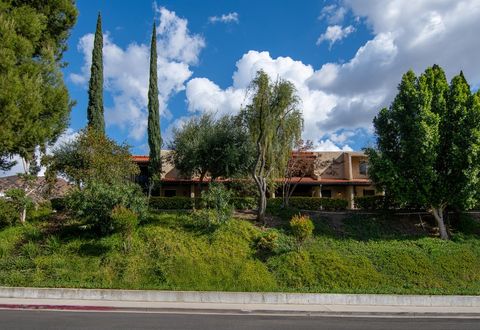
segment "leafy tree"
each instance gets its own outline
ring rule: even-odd
[[[370,160],[369,175],[376,184],[402,203],[411,203],[427,207],[436,219],[442,239],[449,239],[444,219],[445,210],[448,206],[460,209],[472,207],[478,198],[480,134],[480,97],[471,94],[470,88],[462,73],[453,78],[449,87],[443,70],[435,64],[418,77],[411,71],[405,73],[398,88],[398,93],[390,107],[382,109],[373,121],[377,137],[376,148],[367,150]]]
[[[64,130],[68,122],[68,117],[73,103],[70,99],[60,68],[64,65],[62,57],[70,31],[76,21],[77,10],[73,1],[59,1],[55,0],[37,1],[0,1],[0,154],[2,168],[7,168],[12,165],[6,160],[16,154],[23,158],[26,172],[30,172],[29,166],[34,160],[34,151],[36,147],[53,143]]]
[[[7,191],[5,195],[13,206],[19,216],[19,220],[21,224],[25,224],[26,220],[26,216],[27,208],[31,206],[33,203],[32,199],[27,195],[30,195],[24,191],[26,190],[15,188]]]
[[[161,154],[162,140],[160,126],[158,91],[157,64],[156,33],[155,23],[153,27],[151,44],[150,67],[150,78],[148,96],[148,132],[149,156],[149,191],[148,195],[150,196],[153,188],[156,184],[160,182],[162,171],[162,163]]]
[[[265,72],[259,71],[252,82],[251,87],[254,92],[251,103],[243,109],[241,115],[249,132],[251,140],[255,146],[255,160],[251,173],[259,191],[258,214],[258,220],[264,221],[265,217],[267,188],[269,183],[282,175],[296,141],[300,139],[303,123],[302,115],[298,108],[298,99],[295,94],[295,88],[291,82],[280,79],[272,83]]]
[[[91,73],[90,77],[88,93],[89,99],[87,111],[88,125],[99,132],[104,133],[105,131],[104,115],[103,96],[103,38],[100,12],[98,15],[92,55]]]
[[[71,181],[76,183],[80,187],[88,184],[91,182],[99,182],[107,184],[122,183],[129,182],[134,175],[138,174],[139,170],[137,165],[133,162],[129,150],[129,146],[124,144],[119,145],[104,135],[103,133],[93,129],[87,129],[83,131],[73,140],[62,144],[53,150],[52,156],[50,156],[47,169],[47,175],[54,177],[58,174],[62,175]]]
[[[169,147],[173,150],[172,156],[176,167],[182,174],[193,176],[199,176],[201,184],[208,173],[213,181],[220,177],[232,177],[244,174],[248,171],[252,162],[252,147],[247,133],[240,123],[238,118],[227,116],[222,117],[217,120],[210,114],[205,114],[198,118],[191,119],[184,124],[182,128],[173,130],[173,140]]]

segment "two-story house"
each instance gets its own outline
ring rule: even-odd
[[[349,208],[354,208],[354,196],[366,196],[379,194],[372,185],[371,181],[368,176],[368,157],[362,152],[293,152],[292,157],[302,158],[297,164],[302,164],[302,172],[290,178],[292,184],[297,184],[292,196],[302,196],[346,199],[349,203]],[[160,196],[171,197],[175,196],[194,197],[200,195],[199,177],[186,177],[181,175],[172,162],[168,160],[170,151],[165,150],[161,152],[164,157],[161,191],[157,192]],[[148,156],[132,156],[140,168],[140,174],[136,179],[141,185],[147,182]],[[207,185],[210,180],[207,176],[202,184]],[[219,181],[230,181],[227,177]],[[280,188],[276,193],[277,197],[280,192]],[[278,179],[279,183],[284,180]]]

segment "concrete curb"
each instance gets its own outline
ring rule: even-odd
[[[96,300],[111,301],[172,302],[195,303],[255,304],[317,305],[401,306],[446,307],[480,307],[480,296],[446,296],[424,295],[397,295],[355,294],[279,293],[217,292],[183,291],[135,290],[91,289],[43,288],[6,287],[0,287],[0,298],[52,299]]]

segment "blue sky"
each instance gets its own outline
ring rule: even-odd
[[[319,150],[360,149],[373,143],[371,120],[381,107],[390,103],[402,73],[411,68],[418,72],[435,63],[443,66],[450,78],[462,69],[474,89],[480,83],[480,69],[476,61],[480,45],[475,33],[480,27],[480,1],[427,0],[416,3],[409,1],[321,1],[162,1],[136,0],[99,1],[77,0],[80,16],[68,42],[70,47],[63,58],[70,64],[63,70],[71,97],[78,102],[71,114],[71,134],[86,125],[87,90],[91,47],[97,14],[101,11],[106,42],[104,49],[105,69],[105,90],[104,94],[108,135],[120,142],[127,141],[136,155],[148,153],[146,142],[146,90],[148,83],[148,50],[153,19],[158,26],[162,134],[168,141],[172,127],[178,126],[189,117],[212,111],[220,114],[235,113],[245,101],[246,85],[259,68],[265,69],[273,78],[280,77],[290,80],[297,86],[305,119],[305,138],[312,139]]]

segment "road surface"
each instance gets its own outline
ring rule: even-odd
[[[119,312],[63,311],[28,310],[0,310],[0,329],[66,329],[153,329],[184,330],[193,329],[200,330],[211,329],[220,330],[224,329],[235,330],[246,329],[250,330],[265,329],[285,330],[302,329],[322,329],[335,330],[340,329],[357,330],[371,330],[382,329],[395,330],[399,329],[444,330],[458,329],[467,330],[480,329],[480,319],[450,318],[442,318],[352,317],[302,316],[274,315],[270,316],[250,314],[237,315],[211,314],[167,313]]]

